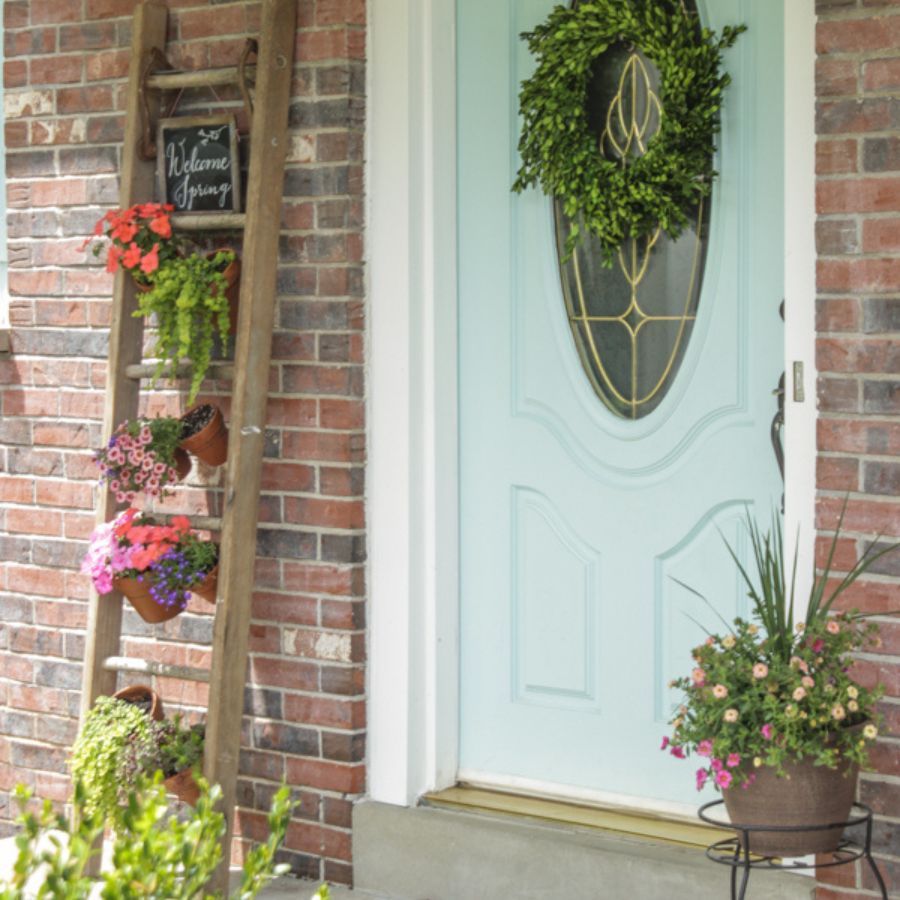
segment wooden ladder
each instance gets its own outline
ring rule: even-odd
[[[296,0],[262,0],[245,214],[173,215],[175,229],[205,231],[216,228],[244,228],[239,312],[233,366],[218,366],[215,377],[234,376],[222,519],[197,523],[221,531],[218,589],[210,671],[121,657],[122,595],[100,596],[93,589],[90,596],[81,705],[82,720],[98,696],[114,693],[119,670],[210,682],[204,756],[204,775],[221,786],[227,827],[216,887],[225,887],[232,836],[247,659],[261,470],[274,313],[281,206],[296,23]],[[146,0],[135,7],[127,97],[120,195],[120,208],[154,199],[155,162],[140,158],[142,78],[153,50],[166,47],[167,7],[156,0]],[[115,277],[110,331],[108,378],[103,423],[104,441],[121,421],[138,415],[140,380],[152,375],[156,365],[142,362],[143,319],[131,316],[136,307],[133,280],[121,268]],[[155,121],[159,113],[159,90],[237,82],[238,68],[152,75],[147,79],[149,111]],[[107,522],[117,513],[113,494],[103,489],[97,506],[97,523]]]

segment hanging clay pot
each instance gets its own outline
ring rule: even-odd
[[[228,431],[220,409],[210,404],[200,404],[189,409],[182,417],[182,434],[181,447],[196,456],[207,465],[218,466],[225,462],[227,457]]]
[[[161,721],[163,717],[163,708],[162,701],[158,694],[147,685],[134,685],[122,689],[113,694],[114,699],[121,700],[140,707],[146,712],[149,717],[156,721]]]
[[[200,791],[193,774],[193,770],[189,768],[164,779],[164,785],[167,791],[176,795],[182,801],[192,806],[196,805],[198,798],[199,800]]]
[[[216,604],[217,588],[217,581],[218,565],[216,565],[205,577],[202,581],[190,588],[191,593],[195,594],[210,603]]]
[[[144,621],[152,624],[156,624],[170,620],[179,614],[182,610],[178,605],[170,606],[163,606],[155,602],[150,592],[150,584],[146,581],[139,581],[135,578],[114,578],[113,583],[113,588],[121,593],[128,600]]]
[[[179,480],[183,480],[190,472],[192,464],[189,454],[181,447],[177,447],[174,452],[173,465],[177,473]]]

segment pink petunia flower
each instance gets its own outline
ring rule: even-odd
[[[733,778],[731,773],[725,770],[715,772],[715,781],[717,786],[723,789],[727,789],[731,785]]]
[[[679,746],[675,746],[670,748],[671,755],[679,759],[685,759],[686,757],[683,749]]]
[[[773,736],[773,726],[769,723],[765,723],[761,728],[761,733],[763,737],[767,740],[771,740]]]
[[[696,788],[698,791],[702,790],[705,785],[707,781],[709,776],[707,770],[702,768],[697,770],[696,775]]]
[[[741,759],[740,755],[737,753],[732,753],[727,756],[726,764],[728,768],[734,768],[740,765]]]
[[[709,757],[712,755],[713,745],[711,741],[707,739],[700,742],[697,747],[697,752],[699,756]]]
[[[668,746],[670,742],[669,736],[663,736],[661,744],[660,749],[664,751]]]

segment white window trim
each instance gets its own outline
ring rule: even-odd
[[[411,806],[422,793],[454,784],[458,765],[458,524],[455,179],[455,0],[369,0],[368,206],[368,423],[367,514],[369,541],[368,791],[373,800]],[[814,190],[814,0],[785,1],[785,114],[786,178],[792,201],[786,205],[786,367],[789,392],[786,401],[786,533],[792,536],[800,526],[801,572],[808,572],[813,547],[815,444],[814,307],[815,299]],[[804,363],[806,401],[797,404],[791,390],[791,364],[796,360]]]

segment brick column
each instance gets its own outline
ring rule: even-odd
[[[900,4],[886,0],[817,0],[817,208],[818,286],[817,309],[817,362],[819,370],[818,485],[817,513],[821,552],[846,492],[850,492],[840,556],[845,563],[873,541],[900,538],[900,136]],[[861,775],[860,798],[877,812],[873,847],[892,897],[900,894],[900,622],[881,617],[883,646],[859,662],[859,676],[867,683],[885,683],[884,726],[872,754],[874,770]],[[879,562],[868,579],[848,593],[846,605],[877,613],[900,608],[900,555],[899,551]],[[867,866],[854,865],[819,871],[818,900],[843,900],[873,896],[874,881]]]

